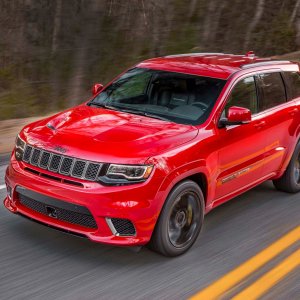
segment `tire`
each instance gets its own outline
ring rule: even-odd
[[[165,256],[172,257],[180,255],[186,252],[195,242],[198,236],[202,226],[204,215],[204,199],[203,194],[199,186],[194,182],[190,180],[185,180],[174,187],[167,198],[157,223],[149,245],[151,249]]]
[[[298,142],[298,143],[295,148],[295,149],[288,166],[284,173],[279,179],[273,180],[274,185],[278,190],[290,193],[296,193],[300,191],[300,142]]]

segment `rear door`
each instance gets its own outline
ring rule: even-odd
[[[266,144],[264,166],[262,173],[262,176],[272,176],[272,174],[277,172],[280,168],[287,152],[288,147],[293,139],[292,132],[292,128],[294,125],[294,118],[297,113],[297,109],[294,101],[288,101],[287,96],[287,91],[284,84],[282,72],[275,71],[262,73],[257,76],[257,80],[259,93],[259,111],[264,114],[264,129]]]

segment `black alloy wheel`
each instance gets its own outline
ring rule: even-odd
[[[204,199],[203,194],[199,186],[196,182],[189,180],[185,180],[176,185],[169,194],[167,198],[158,220],[149,246],[154,250],[166,256],[177,256],[184,253],[193,245],[197,238],[202,227],[204,215]]]

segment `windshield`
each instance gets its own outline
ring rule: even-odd
[[[225,80],[218,79],[157,70],[153,70],[141,68],[134,68],[125,73],[110,85],[89,103],[89,105],[106,107],[112,109],[134,113],[170,121],[178,123],[195,125],[203,123],[209,115],[222,89],[225,84]]]

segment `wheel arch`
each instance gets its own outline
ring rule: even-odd
[[[195,182],[200,188],[203,194],[205,204],[207,203],[208,185],[208,181],[205,174],[200,172],[189,176],[183,179],[179,182],[176,184],[178,184],[185,180],[190,180]]]
[[[277,179],[281,177],[285,171],[288,166],[290,161],[297,146],[300,143],[300,130],[296,137],[295,140],[295,141],[287,152],[285,157],[280,168],[280,170],[276,175],[274,178],[275,179]],[[300,127],[299,126],[299,131],[300,129]]]
[[[195,182],[200,188],[203,194],[205,205],[207,205],[208,196],[209,192],[208,183],[208,174],[205,169],[201,168],[190,170],[188,172],[180,173],[180,176],[178,171],[174,172],[167,177],[164,183],[168,185],[166,189],[167,193],[165,198],[163,202],[165,202],[167,197],[170,193],[177,185],[186,180],[190,180]]]

